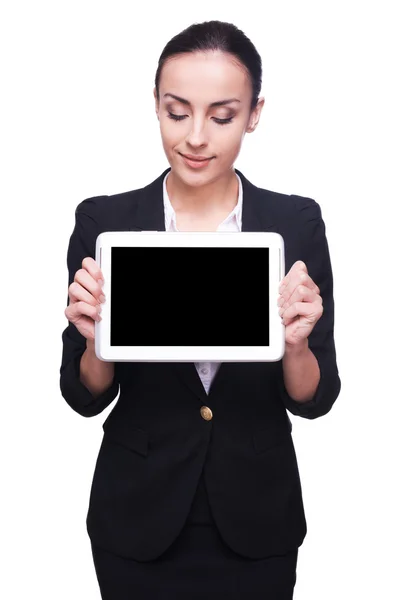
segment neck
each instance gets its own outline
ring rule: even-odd
[[[196,186],[188,185],[171,170],[166,181],[166,185],[169,198],[175,212],[188,212],[199,215],[228,210],[230,212],[237,205],[239,187],[235,171],[232,169],[217,179],[204,185]]]

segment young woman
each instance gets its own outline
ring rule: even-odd
[[[87,520],[98,583],[104,600],[211,598],[290,600],[294,593],[298,549],[307,533],[299,474],[288,412],[312,420],[329,412],[340,391],[333,333],[334,316],[333,277],[320,206],[310,198],[281,194],[256,187],[234,166],[245,135],[256,129],[265,100],[259,97],[262,71],[260,55],[246,35],[231,23],[213,21],[192,25],[169,41],[161,54],[155,80],[154,98],[164,150],[170,167],[146,187],[125,193],[91,198],[79,203],[68,250],[69,300],[65,313],[69,323],[64,331],[60,385],[63,397],[82,416],[98,415],[121,393],[104,426],[104,435],[94,473]],[[287,272],[276,295],[286,333],[284,358],[275,363],[112,363],[100,361],[94,353],[94,321],[101,319],[102,273],[94,259],[96,237],[102,230],[277,231],[284,237]],[[191,266],[198,271],[199,285],[207,285],[207,264]],[[180,276],[173,264],[165,264],[173,279]],[[173,329],[174,325],[165,314],[165,327]],[[235,266],[238,287],[242,265]],[[129,318],[136,318],[133,297]]]

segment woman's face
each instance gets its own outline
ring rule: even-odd
[[[258,123],[264,99],[260,99],[254,110],[250,113],[252,90],[250,81],[244,66],[237,62],[231,54],[209,51],[184,54],[170,58],[163,66],[159,86],[160,100],[158,104],[155,89],[156,111],[159,120],[163,146],[169,163],[177,176],[190,186],[199,186],[214,181],[231,170],[238,155],[245,133],[253,131]],[[210,159],[203,162],[188,163],[182,155],[189,155]]]

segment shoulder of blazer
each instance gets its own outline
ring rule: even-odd
[[[163,229],[163,202],[162,195],[164,175],[171,169],[168,168],[152,182],[144,187],[116,194],[95,196],[83,200],[76,208],[76,213],[84,214],[96,222],[100,230],[137,230],[153,228]]]
[[[120,229],[124,224],[134,222],[140,200],[143,198],[145,188],[138,188],[138,189],[110,195],[102,195],[90,197],[85,199],[78,204],[75,211],[76,215],[84,215],[94,221],[98,225],[99,229]]]
[[[321,210],[319,204],[312,198],[295,194],[288,194],[274,191],[254,185],[237,169],[235,169],[242,181],[244,198],[251,201],[264,222],[267,218],[278,225],[285,221],[289,227],[296,229],[296,223],[298,228],[300,223],[317,220],[321,217]]]
[[[136,205],[142,196],[144,188],[137,189],[110,195],[100,195],[86,198],[77,205],[76,212],[86,212],[84,213],[105,211],[116,206],[131,205]]]

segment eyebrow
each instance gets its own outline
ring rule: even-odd
[[[230,103],[235,102],[240,102],[240,100],[235,98],[229,98],[231,99],[227,99],[210,103],[209,107],[214,107],[223,106]],[[164,93],[164,98],[168,96],[186,105],[190,106],[190,102],[189,101],[185,99],[170,93],[166,93],[165,95]]]

